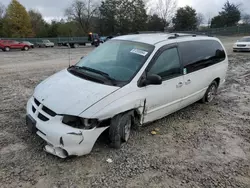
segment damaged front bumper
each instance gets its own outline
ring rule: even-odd
[[[101,133],[105,131],[108,127],[94,128],[90,130],[86,130],[74,128],[71,127],[62,123],[62,116],[56,116],[52,118],[45,122],[38,118],[38,113],[43,113],[43,115],[47,115],[37,106],[37,110],[34,112],[31,108],[36,105],[33,101],[33,99],[29,99],[27,106],[27,124],[32,132],[36,134],[48,143],[44,148],[45,151],[61,158],[65,158],[69,156],[78,156],[85,155],[90,153],[96,141],[101,134]]]

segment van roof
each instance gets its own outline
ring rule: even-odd
[[[168,40],[176,39],[180,37],[191,37],[206,38],[210,36],[200,35],[192,34],[174,33],[155,33],[153,34],[141,34],[127,35],[116,37],[113,39],[121,40],[125,40],[139,42],[145,43],[149,44],[154,45],[161,42]]]

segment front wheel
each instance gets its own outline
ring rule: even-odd
[[[110,127],[109,132],[109,137],[111,142],[110,146],[114,148],[118,149],[121,147],[122,143],[127,142],[129,139],[131,130],[132,122],[132,118],[130,114],[129,113],[125,113],[116,116],[113,118],[112,118]]]
[[[202,100],[203,103],[208,103],[212,102],[212,101],[215,97],[217,93],[217,91],[218,85],[216,81],[213,81],[208,88]]]

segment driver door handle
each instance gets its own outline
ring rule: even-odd
[[[183,82],[179,82],[176,86],[177,88],[181,88],[183,86]]]
[[[187,85],[191,84],[191,80],[189,79],[184,83]]]

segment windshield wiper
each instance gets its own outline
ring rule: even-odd
[[[112,84],[112,85],[116,85],[116,80],[110,77],[109,74],[98,70],[83,66],[79,66],[73,65],[75,66],[71,66],[70,68],[72,67],[78,69],[80,69],[95,73],[100,75],[104,77],[109,80]]]

